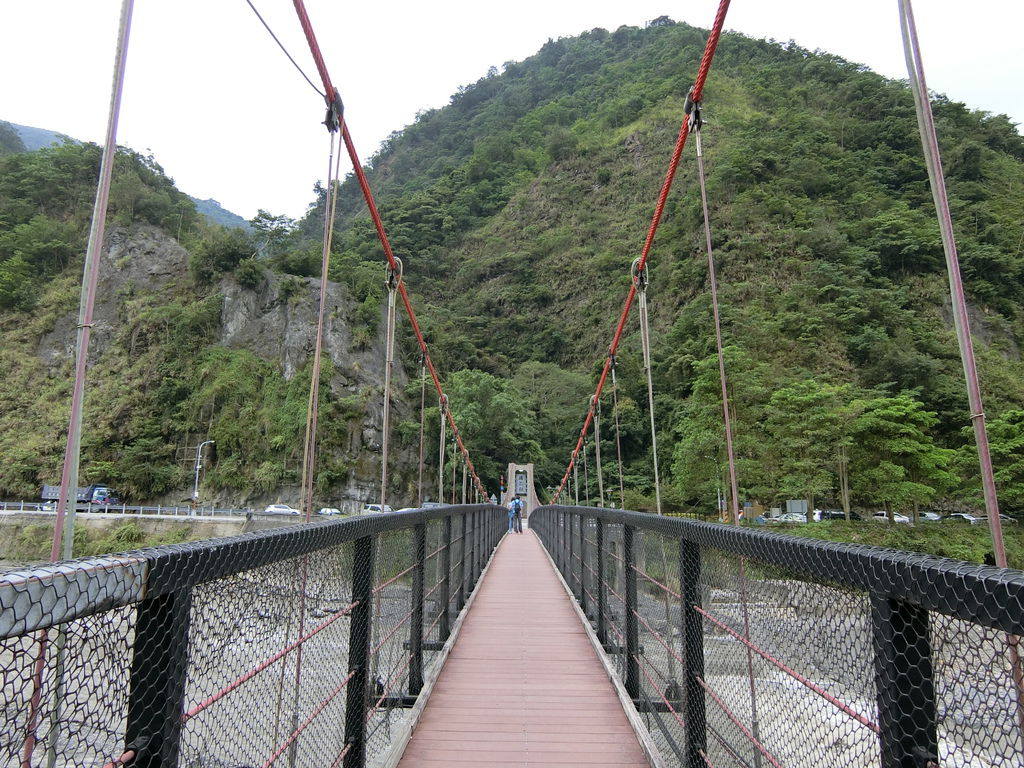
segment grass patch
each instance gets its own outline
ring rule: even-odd
[[[844,543],[863,544],[933,555],[974,563],[994,564],[992,541],[988,526],[949,523],[883,524],[872,522],[822,521],[784,528],[784,532],[800,536]],[[1019,526],[1004,526],[1004,540],[1009,567],[1024,571],[1024,533]]]

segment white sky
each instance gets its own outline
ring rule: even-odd
[[[153,155],[182,190],[200,198],[211,198],[248,219],[260,208],[299,218],[311,201],[314,180],[326,177],[328,145],[323,103],[282,54],[243,0],[136,0],[117,142]],[[457,88],[483,77],[489,66],[532,56],[548,38],[571,36],[595,27],[639,26],[661,15],[708,29],[718,0],[555,0],[502,3],[462,0],[353,2],[306,0],[329,72],[345,103],[348,124],[362,161],[369,158],[388,134],[412,122],[418,111],[445,105]],[[106,127],[120,0],[0,0],[0,119],[63,132],[76,138],[102,143]],[[1024,124],[1024,4],[1017,0],[918,0],[915,9],[929,87],[973,108],[1007,115]],[[812,0],[733,0],[725,26],[753,37],[792,40],[809,49],[824,49],[891,77],[906,78],[895,0],[861,0],[857,4]],[[319,85],[319,79],[289,0],[252,0],[308,75]]]

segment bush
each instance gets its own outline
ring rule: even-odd
[[[239,285],[250,290],[254,290],[258,288],[263,284],[264,278],[263,268],[259,264],[256,258],[250,257],[241,260],[235,270],[235,278]]]

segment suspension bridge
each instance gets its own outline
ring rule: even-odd
[[[910,2],[899,2],[909,65],[942,230],[997,563],[983,567],[908,553],[808,540],[741,527],[701,142],[702,95],[730,2],[722,0],[686,105],[676,145],[594,395],[561,483],[545,504],[530,483],[524,494],[529,501],[526,532],[512,532],[504,505],[489,504],[441,384],[344,119],[342,107],[301,0],[293,0],[322,81],[331,141],[331,178],[325,211],[335,210],[339,164],[334,163],[335,136],[344,144],[388,262],[388,322],[380,505],[386,504],[395,314],[400,299],[420,347],[423,388],[429,373],[441,406],[440,457],[448,431],[462,455],[478,502],[313,522],[312,509],[324,302],[321,297],[303,464],[303,525],[87,559],[69,561],[86,356],[132,3],[125,0],[110,121],[87,260],[71,421],[50,564],[0,574],[0,680],[4,693],[0,763],[5,766],[439,766],[740,766],[801,768],[831,764],[901,768],[1024,766],[1024,679],[1017,646],[1024,631],[1024,575],[1006,566],[973,352]],[[567,505],[568,483],[588,434],[600,445],[601,396],[609,378],[615,395],[615,356],[634,302],[639,309],[655,456],[647,308],[647,260],[685,144],[692,134],[697,148],[731,487],[728,526],[675,519],[656,514]],[[326,285],[334,216],[325,216],[322,287]],[[603,484],[599,453],[595,478]]]

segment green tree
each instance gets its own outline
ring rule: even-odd
[[[536,468],[536,475],[539,485],[548,486],[560,481],[576,443],[589,400],[592,393],[589,378],[583,374],[564,369],[551,362],[527,361],[516,368],[512,381],[514,388],[526,398],[538,426],[538,438],[545,451]]]
[[[891,513],[895,510],[914,510],[915,516],[919,504],[928,502],[956,484],[957,479],[950,470],[954,451],[936,445],[930,434],[938,422],[936,414],[925,410],[922,404],[907,393],[890,397],[874,397],[853,404],[858,414],[851,423],[850,474],[853,493],[866,503],[884,505]]]
[[[196,281],[201,284],[211,283],[221,273],[232,271],[244,259],[252,255],[253,249],[250,237],[242,229],[212,226],[190,254],[189,268]]]
[[[708,501],[728,489],[727,457],[717,354],[711,355],[697,363],[692,394],[679,408],[674,419],[673,435],[674,441],[671,483],[683,499]],[[778,469],[773,463],[764,426],[769,395],[769,368],[738,347],[725,349],[738,483],[741,497],[751,496],[762,499],[775,497],[778,484]]]
[[[837,470],[846,441],[843,426],[848,387],[823,384],[814,379],[806,379],[783,387],[773,393],[769,402],[766,429],[773,444],[780,475],[779,491],[788,496],[807,499],[809,510],[814,508],[816,499],[836,487]]]
[[[1001,511],[1019,514],[1024,513],[1024,409],[1012,409],[987,422],[987,434]],[[983,504],[978,454],[972,427],[965,427],[963,433],[966,443],[958,452],[957,463],[965,479],[965,489],[977,505]]]
[[[496,488],[498,477],[511,461],[522,463],[534,462],[541,458],[542,452],[536,437],[536,420],[525,397],[515,389],[511,382],[481,371],[467,369],[451,374],[445,386],[454,418],[479,476],[487,488]]]
[[[250,223],[257,234],[255,238],[258,244],[258,249],[261,255],[266,256],[277,255],[296,228],[296,221],[284,215],[274,215],[261,208]]]

